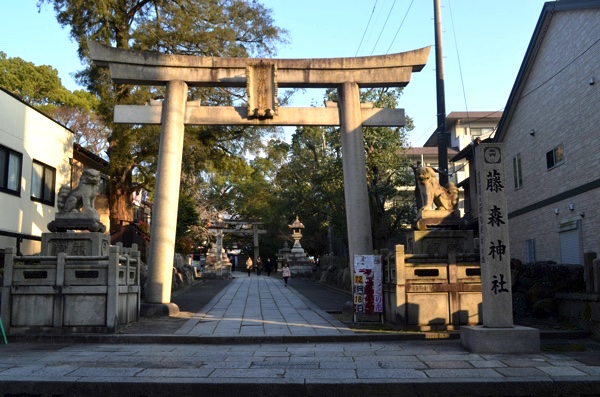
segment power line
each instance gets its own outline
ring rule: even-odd
[[[453,35],[455,43],[457,57],[459,69],[459,74],[460,76],[463,95],[465,106],[465,110],[467,114],[467,119],[469,119],[469,113],[467,103],[463,77],[461,64],[460,59],[459,50],[456,35],[456,31],[453,19],[453,17],[451,5],[451,1],[449,0],[448,0],[449,10],[451,19]]]
[[[558,71],[543,82],[536,87],[532,89],[528,92],[522,95],[521,98],[522,99],[526,97],[546,84],[553,79],[559,74],[561,73],[574,63],[585,54],[593,47],[600,42],[600,39],[598,39],[582,52],[571,61]]]
[[[380,33],[374,46],[373,47],[373,51],[372,49],[371,54],[372,56],[374,52],[377,45],[379,41],[391,14],[392,11],[395,5],[397,0],[394,0],[394,1],[387,16]]]
[[[436,121],[434,121],[430,126],[426,128],[422,134],[416,139],[415,143],[419,141],[427,134],[429,134],[429,131],[433,126],[435,123],[436,125]]]
[[[390,50],[406,18],[409,12],[414,1],[415,0],[411,0],[411,2],[402,20],[398,29],[397,30],[395,35],[386,52],[386,54],[389,53]]]
[[[377,4],[377,0],[376,0],[372,12],[370,16],[366,27],[360,42],[356,52],[355,56],[357,56],[363,41],[366,34],[371,21],[373,15]]]

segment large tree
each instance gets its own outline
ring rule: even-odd
[[[298,127],[290,145],[289,161],[282,167],[277,179],[281,194],[299,216],[306,227],[306,237],[303,245],[316,253],[331,252],[331,234],[345,240],[347,235],[342,166],[343,149],[341,143],[339,128]],[[406,127],[397,128],[369,127],[363,129],[369,202],[372,228],[373,244],[375,249],[387,248],[399,239],[399,235],[405,225],[410,225],[414,217],[413,195],[403,192],[402,187],[410,185],[412,175],[405,152],[407,131],[413,128],[411,119],[407,117]],[[372,102],[376,108],[396,108],[401,93],[401,89],[373,89],[361,91],[361,102]],[[328,90],[326,96],[328,100],[337,101],[337,90]]]
[[[75,132],[75,142],[99,155],[103,155],[107,147],[107,139],[108,131],[97,112],[99,105],[97,97],[83,90],[70,91],[63,86],[56,69],[48,65],[37,65],[17,57],[13,58],[8,57],[6,53],[0,51],[0,86],[12,92],[37,109],[45,113],[68,128]]]
[[[271,11],[255,0],[39,0],[39,5],[46,3],[53,4],[60,25],[70,28],[72,38],[79,43],[79,57],[88,64],[86,39],[90,39],[119,48],[204,56],[248,57],[273,55],[277,45],[285,40],[286,32],[275,26],[271,17]],[[144,88],[113,84],[107,71],[90,65],[77,75],[80,82],[100,98],[104,121],[111,131],[109,139],[108,155],[110,159],[110,197],[111,229],[115,230],[120,223],[132,221],[131,193],[141,186],[152,187],[158,140],[158,128],[112,124],[114,104],[142,104],[153,98],[161,98],[164,90],[160,87]],[[260,140],[261,130],[248,128],[197,128],[186,128],[186,168],[184,173],[191,182],[196,178],[200,169],[189,169],[194,166],[203,167],[209,163],[220,164],[219,159],[240,155],[255,147]],[[230,104],[236,96],[216,89],[190,89],[190,96],[206,105]],[[188,154],[199,156],[192,159]]]

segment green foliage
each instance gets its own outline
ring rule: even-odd
[[[263,221],[268,234],[261,238],[261,254],[273,255],[282,246],[283,240],[290,240],[290,230],[287,226],[298,216],[305,226],[303,233],[302,245],[309,254],[319,255],[333,251],[344,256],[347,235],[343,175],[341,138],[339,128],[297,127],[290,144],[272,139],[260,156],[248,161],[233,162],[229,158],[219,170],[210,167],[204,175],[203,196],[210,198],[215,210],[225,212],[233,217]],[[386,248],[397,242],[403,227],[412,222],[414,216],[412,192],[403,192],[401,188],[409,185],[412,175],[405,152],[407,130],[413,127],[409,117],[405,128],[364,128],[364,134],[367,176],[373,232],[374,248]],[[373,102],[376,107],[396,107],[401,90],[372,90],[362,92],[362,102]],[[328,92],[328,99],[336,99],[336,91]],[[246,245],[252,246],[252,242],[248,240]]]
[[[412,119],[406,117],[406,126],[393,128],[373,127],[364,129],[367,176],[369,194],[374,248],[379,249],[388,247],[398,239],[398,234],[405,225],[409,225],[414,221],[413,196],[412,192],[403,191],[399,188],[406,186],[411,186],[412,174],[408,158],[404,155],[407,147],[407,134],[413,127]],[[361,101],[373,103],[375,107],[384,108],[395,108],[401,93],[401,89],[371,89],[361,93]]]
[[[317,253],[329,252],[331,247],[325,247],[327,240],[331,233],[339,238],[346,239],[346,222],[342,165],[342,152],[339,128],[302,127],[297,129],[291,144],[288,163],[283,165],[276,180],[281,187],[281,195],[306,226],[306,243]],[[401,187],[410,185],[411,174],[407,157],[405,156],[407,131],[412,130],[412,120],[407,117],[407,126],[400,128],[364,128],[366,168],[374,248],[386,248],[398,240],[403,227],[414,220],[413,195],[402,191]],[[361,102],[371,102],[376,108],[395,108],[402,91],[398,89],[372,89],[361,92]],[[337,90],[329,90],[326,95],[328,100],[337,101]]]
[[[282,200],[288,203],[288,213],[284,214],[290,224],[298,215],[305,226],[304,237],[302,241],[303,247],[311,253],[325,253],[331,251],[328,242],[328,234],[331,230],[335,235],[345,238],[346,224],[343,185],[343,176],[340,139],[337,129],[313,127],[299,127],[294,134],[288,155],[288,162],[281,167],[276,179],[277,183],[280,187]],[[286,227],[285,234],[289,235],[290,231]]]
[[[197,210],[195,200],[194,198],[186,194],[180,194],[178,208],[176,235],[176,251],[181,253],[188,254],[192,253],[196,245],[201,233],[200,215]]]
[[[6,53],[0,52],[0,86],[12,92],[31,105],[56,120],[75,132],[75,142],[97,154],[101,154],[106,148],[108,131],[97,113],[99,102],[97,97],[83,90],[70,91],[63,86],[56,70],[50,66],[46,65],[37,66],[20,58],[9,58]]]
[[[0,86],[14,93],[33,106],[37,107],[55,105],[71,105],[78,98],[65,88],[64,88],[58,75],[58,71],[50,66],[46,65],[37,66],[32,63],[19,58],[8,58],[6,53],[0,51]]]

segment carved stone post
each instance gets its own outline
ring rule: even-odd
[[[184,135],[184,120],[188,88],[186,83],[182,81],[171,81],[167,84],[165,98],[162,111],[160,144],[156,177],[156,185],[151,232],[146,300],[147,303],[164,304],[170,303],[174,252],[182,155]]]
[[[364,146],[359,89],[357,83],[342,83],[338,88],[341,134],[344,186],[348,234],[349,254],[349,262],[353,267],[354,255],[359,254],[368,255],[372,253],[372,244],[371,223],[368,199]]]

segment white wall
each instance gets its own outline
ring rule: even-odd
[[[56,169],[56,178],[55,193],[62,184],[68,184],[70,180],[70,167],[69,160],[73,154],[73,133],[64,127],[20,101],[0,90],[0,143],[5,146],[22,154],[22,168],[20,198],[0,191],[0,230],[37,236],[41,236],[41,232],[47,232],[47,224],[54,219],[56,211],[56,205],[52,206],[31,200],[31,185],[32,163],[34,159]],[[33,253],[39,249],[39,243],[33,243],[24,241],[20,249],[24,254]],[[15,238],[0,237],[0,249],[10,246],[15,246]]]

